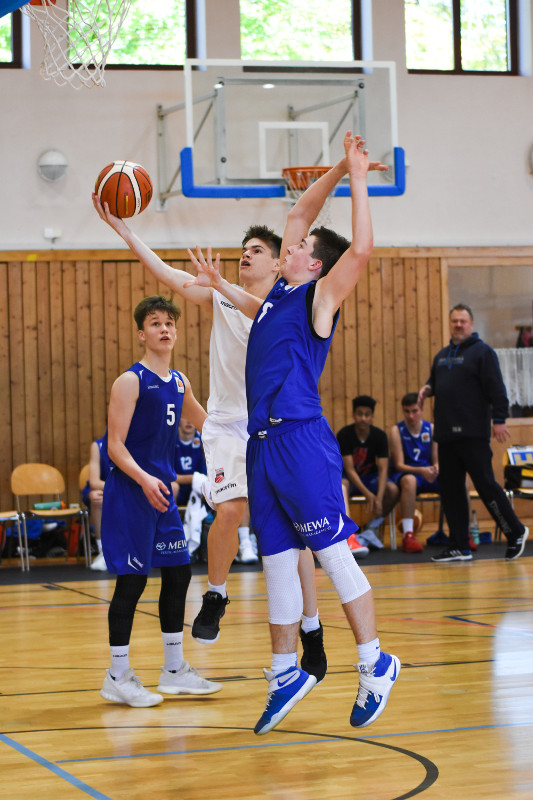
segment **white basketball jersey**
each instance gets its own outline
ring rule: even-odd
[[[208,414],[212,418],[227,422],[247,419],[247,408],[245,384],[245,366],[247,346],[252,320],[245,316],[231,303],[217,291],[213,291],[213,322],[210,341],[210,393],[207,405]]]

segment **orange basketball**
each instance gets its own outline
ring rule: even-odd
[[[98,195],[102,203],[107,202],[112,215],[122,218],[127,218],[135,216],[145,209],[151,200],[153,189],[151,180],[146,170],[138,164],[127,161],[114,161],[102,169],[98,176],[95,186],[95,191]]]

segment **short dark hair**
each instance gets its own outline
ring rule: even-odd
[[[310,235],[315,237],[314,246],[312,256],[322,261],[322,268],[320,273],[320,277],[325,276],[337,262],[345,251],[350,247],[350,242],[345,238],[330,229],[321,226],[311,230]]]
[[[469,315],[472,321],[474,320],[474,316],[471,307],[464,303],[458,303],[450,309],[449,316],[456,310],[461,311],[466,311]]]
[[[246,245],[252,238],[256,238],[260,240],[269,247],[271,254],[273,258],[278,258],[280,254],[282,239],[271,229],[264,225],[251,225],[245,233],[242,242],[242,248],[244,249]]]
[[[418,404],[418,392],[409,392],[404,395],[401,401],[402,407],[407,407]]]
[[[177,322],[181,315],[181,309],[170,299],[157,295],[147,297],[140,301],[136,307],[133,314],[138,330],[142,330],[146,317],[151,314],[157,311],[161,311],[165,312]]]
[[[352,411],[355,412],[356,408],[361,407],[369,407],[373,413],[376,405],[376,400],[370,396],[366,395],[361,395],[354,398],[352,402]]]

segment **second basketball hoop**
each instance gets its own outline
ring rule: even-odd
[[[296,167],[286,167],[282,169],[282,176],[285,180],[287,188],[287,197],[292,206],[295,204],[308,187],[331,169],[331,166],[300,166]],[[331,224],[330,213],[330,208],[331,194],[327,199],[315,222],[316,226],[328,226]]]

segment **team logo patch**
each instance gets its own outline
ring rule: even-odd
[[[195,449],[200,447],[201,445],[201,441],[199,437],[197,436],[193,439],[192,443],[192,447],[195,448]]]
[[[176,380],[177,388],[179,393],[185,393],[185,386],[183,382],[179,376],[176,376]]]
[[[215,483],[219,483],[223,481],[224,477],[224,469],[222,468],[215,468]]]
[[[157,542],[156,546],[156,550],[161,551],[165,549],[165,543],[163,542]]]
[[[425,431],[421,434],[421,440],[426,443],[430,441],[430,436],[429,432]]]

